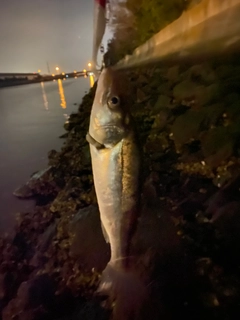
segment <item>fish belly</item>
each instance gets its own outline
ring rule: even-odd
[[[131,234],[134,226],[137,221],[139,188],[139,160],[138,151],[135,145],[125,138],[112,148],[98,149],[91,145],[90,148],[91,153],[94,182],[102,223],[107,234],[111,248],[111,261],[127,257],[129,250]]]

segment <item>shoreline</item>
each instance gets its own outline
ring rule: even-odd
[[[175,317],[180,313],[187,318],[197,314],[199,320],[210,316],[216,320],[223,312],[231,318],[232,307],[237,313],[239,294],[239,261],[237,257],[237,214],[240,207],[238,196],[240,165],[235,144],[238,138],[238,120],[236,108],[239,98],[235,93],[237,86],[225,86],[232,78],[237,84],[239,63],[234,60],[232,68],[224,65],[212,66],[208,64],[167,68],[159,66],[128,72],[134,99],[132,111],[143,147],[145,176],[154,175],[153,183],[159,202],[140,226],[138,232],[143,238],[142,253],[152,246],[154,254],[148,265],[156,284],[151,297],[158,304],[160,298],[164,308],[160,312],[170,314]],[[15,313],[19,320],[42,319],[78,319],[79,315],[88,320],[109,319],[111,310],[102,309],[100,300],[95,295],[100,275],[109,257],[109,249],[103,239],[92,178],[89,149],[85,136],[88,129],[90,111],[95,91],[95,85],[83,99],[77,114],[72,114],[66,126],[67,138],[60,152],[52,150],[48,154],[49,166],[25,184],[25,196],[38,196],[42,200],[33,212],[19,215],[16,226],[16,233],[13,239],[1,241],[0,295],[3,320],[9,320]],[[236,229],[227,217],[230,210]],[[225,228],[233,231],[224,233]],[[218,102],[225,100],[224,106]],[[216,140],[221,142],[216,147]]]
[[[75,77],[73,76],[66,78],[65,77],[61,75],[62,76],[55,76],[54,78],[52,77],[45,79],[31,80],[15,82],[10,83],[6,83],[4,84],[0,82],[0,89],[3,88],[18,86],[30,84],[32,84],[44,82],[48,82],[60,79],[62,80],[65,79],[71,79]],[[84,75],[80,75],[82,76],[77,76],[78,78],[80,77],[84,77]]]

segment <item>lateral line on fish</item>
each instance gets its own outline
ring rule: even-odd
[[[88,132],[86,136],[86,140],[92,145],[96,147],[98,149],[104,149],[106,148],[105,145],[102,144],[97,141],[91,136],[89,132]]]

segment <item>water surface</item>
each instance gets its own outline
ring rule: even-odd
[[[32,173],[44,168],[47,166],[47,152],[52,149],[60,150],[64,140],[58,138],[64,133],[63,125],[69,115],[78,110],[78,106],[85,92],[89,90],[89,79],[79,78],[77,79],[61,80],[21,86],[4,88],[0,89],[0,179],[0,231],[7,231],[13,227],[16,212],[29,210],[33,205],[33,201],[24,201],[16,198],[11,194],[17,187],[25,183],[29,178]]]

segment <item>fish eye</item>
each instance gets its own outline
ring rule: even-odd
[[[111,97],[108,101],[108,104],[110,108],[113,108],[119,105],[120,101],[119,97],[115,96]]]

